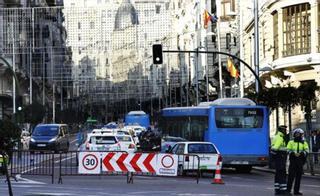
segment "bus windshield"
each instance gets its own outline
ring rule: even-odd
[[[258,108],[216,108],[215,113],[215,119],[217,128],[250,128],[248,129],[255,128],[261,128],[263,125],[263,110]]]
[[[207,131],[208,125],[208,117],[206,116],[178,116],[174,117],[170,116],[172,117],[162,117],[161,121],[159,124],[159,130],[161,131],[163,136],[167,136],[180,137],[190,141],[203,141],[204,139],[204,133],[206,129]]]

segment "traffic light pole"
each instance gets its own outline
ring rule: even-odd
[[[199,53],[212,54],[214,55],[215,54],[225,55],[230,57],[234,59],[236,59],[245,65],[251,72],[255,77],[258,82],[258,84],[261,90],[264,89],[261,87],[263,87],[259,77],[255,71],[244,61],[238,57],[234,55],[225,52],[217,51],[203,51],[195,50],[197,51],[189,50],[163,50],[163,53],[196,53],[198,55]]]

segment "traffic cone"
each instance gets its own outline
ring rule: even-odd
[[[212,182],[212,184],[225,184],[222,179],[221,176],[221,168],[222,162],[218,161],[217,166],[215,173],[215,176]]]

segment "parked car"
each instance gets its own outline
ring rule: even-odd
[[[56,152],[61,151],[68,151],[69,149],[69,133],[66,124],[38,124],[34,129],[31,135],[29,146],[29,147],[31,151],[42,150],[52,150]]]
[[[172,148],[177,142],[186,142],[187,140],[183,138],[179,137],[167,136],[163,137],[162,136],[161,145],[161,152],[169,152]]]
[[[222,158],[219,151],[218,150],[214,144],[210,142],[178,142],[178,143],[174,145],[170,152],[178,155],[178,172],[180,175],[184,174],[188,171],[197,170],[199,164],[198,160],[200,159],[200,164],[199,169],[202,171],[200,172],[216,170],[217,169],[218,161],[222,163]]]
[[[25,130],[24,129],[21,133],[20,142],[21,140],[22,149],[25,150],[29,150],[29,145],[31,137],[29,132]]]

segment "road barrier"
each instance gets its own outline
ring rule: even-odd
[[[196,181],[198,184],[200,175],[200,156],[187,154],[179,155],[156,153],[131,153],[115,151],[91,151],[85,152],[73,151],[56,153],[49,151],[31,152],[33,151],[11,151],[9,169],[10,175],[14,177],[14,176],[19,174],[24,175],[44,175],[51,176],[52,182],[54,184],[54,178],[58,176],[58,183],[62,183],[63,176],[86,176],[91,175],[99,176],[120,175],[127,176],[127,183],[133,183],[133,176],[182,176],[189,172],[195,173]]]
[[[55,165],[54,158],[55,160],[55,155],[53,152],[49,151],[34,152],[32,151],[12,151],[11,154],[10,158],[9,167],[10,175],[14,176],[18,174],[31,175],[38,175],[51,176],[52,180],[52,183],[54,183],[54,169]]]

